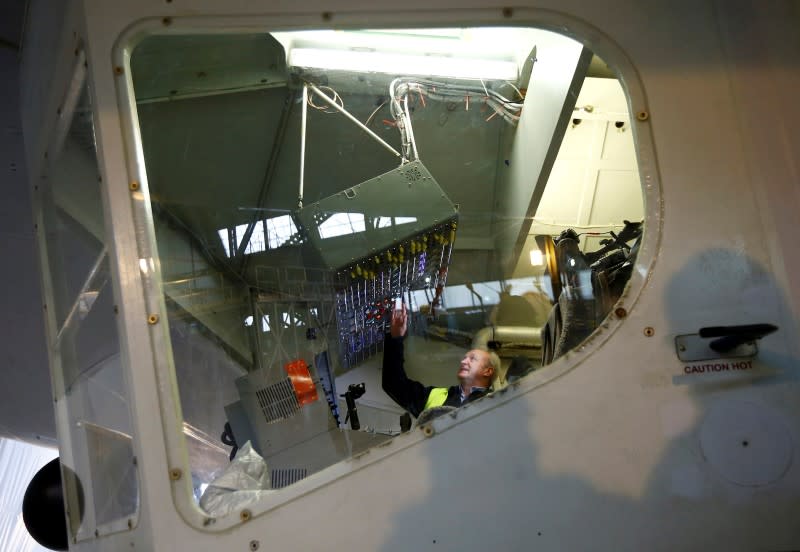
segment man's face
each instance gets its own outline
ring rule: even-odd
[[[492,369],[489,360],[489,353],[478,349],[467,351],[461,362],[457,375],[460,382],[471,386],[477,385],[482,386],[488,385]]]

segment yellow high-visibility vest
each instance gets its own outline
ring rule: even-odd
[[[447,398],[449,388],[433,388],[430,392],[423,410],[443,405]]]

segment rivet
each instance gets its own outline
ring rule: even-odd
[[[332,14],[329,12],[323,12],[321,15],[323,21],[330,21],[332,18]]]
[[[162,23],[164,26],[168,26],[171,25],[172,21],[172,18],[170,17],[165,17],[162,19]]]
[[[615,311],[614,310],[615,314],[618,318],[624,318],[627,316],[627,312],[625,308],[621,307],[618,307]]]
[[[508,7],[502,9],[502,15],[507,18],[509,18],[513,16],[513,9]]]
[[[140,186],[139,182],[137,181],[131,181],[129,185],[130,190],[135,191],[139,190]]]
[[[434,433],[434,428],[430,425],[425,425],[423,428],[423,434],[427,437],[432,437]]]
[[[649,113],[646,111],[639,111],[637,114],[637,119],[640,121],[645,121],[649,119]]]
[[[174,468],[170,470],[169,475],[171,480],[176,481],[181,479],[182,475],[182,470],[178,468]]]
[[[156,324],[159,320],[159,316],[156,314],[151,314],[148,318],[148,324],[152,325]]]
[[[655,331],[653,327],[649,327],[649,326],[644,328],[643,332],[646,337],[651,337],[654,335]]]
[[[240,518],[242,522],[245,522],[250,520],[252,515],[250,511],[247,509],[245,509],[240,512]]]
[[[260,544],[258,540],[251,540],[249,544],[249,549],[252,551],[256,551],[260,548]]]
[[[114,69],[114,70],[115,75],[122,75],[123,73],[123,68],[119,66],[115,66]]]

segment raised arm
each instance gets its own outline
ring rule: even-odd
[[[404,304],[402,309],[393,311],[391,323],[390,333],[385,337],[382,376],[382,386],[385,392],[400,406],[416,417],[421,413],[427,400],[431,387],[425,387],[419,382],[409,379],[406,375],[404,368],[404,357],[403,342],[407,327],[407,312]]]

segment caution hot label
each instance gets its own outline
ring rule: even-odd
[[[684,373],[688,374],[714,373],[719,372],[740,371],[753,369],[753,365],[751,360],[745,360],[741,361],[718,362],[688,365],[684,366]]]

